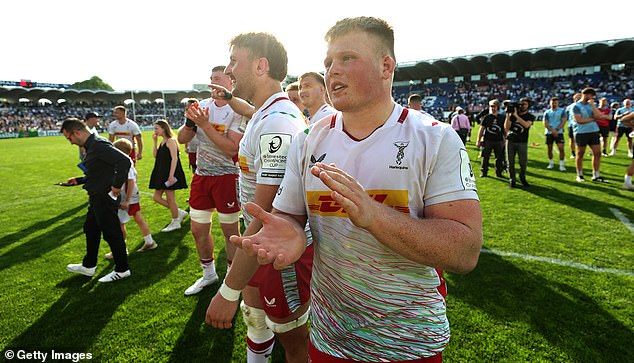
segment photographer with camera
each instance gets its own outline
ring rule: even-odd
[[[491,152],[493,151],[495,155],[496,177],[503,177],[502,173],[504,169],[505,156],[504,153],[504,128],[505,116],[499,113],[499,101],[495,99],[489,101],[489,110],[481,112],[478,116],[478,120],[481,125],[479,129],[476,144],[478,148],[482,148],[482,156],[481,173],[480,177],[487,177]]]
[[[531,101],[527,98],[521,98],[518,102],[508,101],[504,101],[504,105],[506,116],[504,126],[507,133],[507,147],[509,167],[509,186],[512,188],[516,187],[515,156],[517,153],[520,166],[520,181],[524,187],[530,186],[526,179],[527,157],[528,151],[527,147],[530,127],[535,119],[534,115],[528,112]]]

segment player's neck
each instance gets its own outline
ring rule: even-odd
[[[358,139],[364,139],[387,121],[392,113],[396,104],[391,98],[389,102],[385,102],[371,106],[363,107],[357,111],[349,112],[342,112],[343,127],[347,133]]]
[[[319,106],[307,107],[308,111],[311,118],[324,106],[325,102],[323,103],[317,105]]]
[[[269,99],[272,95],[277,93],[282,92],[281,84],[277,81],[270,79],[262,82],[262,84],[257,86],[256,92],[252,98],[253,106],[254,104],[255,109],[259,109],[263,106],[267,99]]]

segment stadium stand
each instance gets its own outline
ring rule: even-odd
[[[634,97],[634,38],[627,38],[597,42],[518,50],[451,58],[401,63],[397,66],[393,91],[394,100],[406,106],[409,94],[417,93],[423,96],[423,109],[438,119],[447,122],[451,111],[458,105],[466,109],[468,113],[478,113],[492,98],[517,100],[522,97],[530,97],[534,102],[531,110],[539,118],[548,105],[548,99],[553,96],[561,97],[563,105],[568,104],[570,95],[586,87],[596,88],[599,97],[606,97],[611,102]],[[103,115],[103,127],[112,120],[112,107],[134,98],[134,108],[130,114],[140,126],[150,126],[157,118],[165,118],[176,128],[182,120],[182,101],[188,98],[209,98],[209,90],[203,89],[184,91],[124,91],[116,92],[55,88],[52,83],[40,88],[38,82],[11,86],[15,82],[0,81],[0,137],[5,133],[26,133],[37,130],[57,130],[61,121],[67,117],[80,117],[89,111],[96,111]],[[157,98],[166,104],[156,102]]]

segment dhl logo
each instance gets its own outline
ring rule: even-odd
[[[310,191],[306,193],[308,205],[310,212],[324,216],[333,216],[347,218],[348,216],[341,206],[331,196],[331,191]],[[400,212],[409,214],[410,210],[408,206],[408,190],[367,190],[366,192],[376,201],[380,203],[391,207]]]
[[[246,156],[240,155],[238,155],[238,159],[239,165],[240,170],[244,172],[249,172],[249,169]]]
[[[212,123],[212,125],[216,131],[217,131],[222,134],[224,134],[226,129],[226,125],[222,124],[220,124]]]

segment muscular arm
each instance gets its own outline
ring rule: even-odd
[[[249,256],[241,249],[237,249],[234,258],[232,267],[224,280],[227,286],[236,290],[242,290],[247,284],[259,267],[256,256]],[[255,199],[255,203],[263,210],[269,212],[272,210],[272,203],[278,189],[279,185],[274,185],[256,184]],[[249,223],[242,237],[250,236],[258,232],[262,227],[262,223],[259,219],[255,218]]]
[[[137,160],[141,160],[142,159],[143,143],[142,135],[140,134],[134,136],[137,141],[138,148],[137,159]]]
[[[425,207],[423,219],[416,219],[383,205],[372,199],[357,181],[341,170],[331,165],[317,163],[310,171],[317,176],[333,191],[332,195],[334,200],[341,205],[348,214],[352,223],[368,231],[380,242],[407,259],[429,266],[458,273],[467,273],[476,266],[482,241],[482,219],[479,201],[467,199],[447,202]]]
[[[188,143],[193,139],[196,134],[196,133],[192,128],[185,125],[183,125],[178,129],[177,134],[177,140],[180,144],[184,144]]]
[[[410,216],[378,203],[374,202],[374,218],[366,229],[379,241],[403,257],[421,264],[457,273],[466,273],[472,270],[476,266],[482,242],[482,219],[479,201],[475,200],[459,200],[425,207],[424,213],[425,219],[415,219]]]

